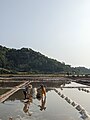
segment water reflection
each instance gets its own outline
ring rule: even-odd
[[[29,119],[36,120],[61,120],[80,120],[78,113],[64,101],[58,97],[58,95],[52,90],[55,88],[59,88],[59,90],[62,86],[66,86],[66,83],[63,83],[63,85],[60,81],[60,83],[55,83],[57,84],[52,83],[46,84],[45,82],[44,86],[46,86],[46,96],[38,100],[36,96],[37,94],[37,89],[40,85],[42,83],[33,83],[32,86],[32,93],[31,98],[27,99],[25,99],[25,97],[23,93],[23,89],[20,90],[10,97],[8,99],[5,103],[0,105],[0,117],[4,120],[8,120],[9,116],[12,116],[13,118],[13,120],[21,120],[19,119],[26,120],[31,120]],[[4,114],[7,113],[6,115]],[[19,116],[18,118],[16,117]],[[3,109],[3,113],[2,111]]]
[[[24,105],[23,110],[27,115],[31,116],[32,114],[30,111],[30,106],[32,102],[32,97],[30,98],[26,101],[24,101]]]
[[[0,95],[1,95],[9,91],[11,89],[0,89]]]
[[[23,92],[25,97],[24,98],[23,103],[24,101],[24,106],[23,110],[26,114],[27,112],[27,115],[31,116],[32,115],[29,108],[30,108],[30,104],[33,103],[33,100],[35,98],[39,100],[40,103],[41,104],[37,106],[41,108],[40,109],[41,111],[46,109],[45,102],[46,104],[46,89],[43,84],[42,85],[41,84],[39,88],[32,88],[32,85],[28,85],[27,88],[26,86]],[[35,95],[36,93],[36,97]],[[33,97],[34,95],[34,98]],[[34,104],[35,104],[35,103],[34,102]]]
[[[41,105],[39,105],[41,111],[46,109],[46,105],[45,107],[46,103],[46,95],[45,97],[41,99]]]
[[[59,82],[54,83],[56,82],[52,83],[54,82],[50,83],[52,82],[44,82],[46,83],[38,82],[34,82],[30,83],[32,84],[33,98],[34,99],[35,99],[37,92],[36,94],[37,91],[36,90],[42,83],[46,88],[46,93],[54,89],[55,88],[59,88],[64,89],[61,87],[69,84],[71,83],[69,81],[69,83],[66,81],[67,82],[63,81],[57,81]],[[23,89],[19,91],[18,91],[11,96],[10,96],[8,100],[14,101],[17,100],[21,100],[25,99],[25,95],[23,93]],[[21,93],[22,93],[22,94],[21,95]]]

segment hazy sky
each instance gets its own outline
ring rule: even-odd
[[[47,56],[58,60],[61,62],[66,62],[64,63],[69,64],[72,66],[84,66],[90,68],[90,16],[90,0],[0,0],[0,44],[4,46],[12,48],[16,48],[27,47],[40,52]]]

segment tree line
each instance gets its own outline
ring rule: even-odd
[[[11,73],[9,72],[15,73],[20,72],[37,73],[69,73],[67,74],[75,73],[79,74],[80,73],[90,73],[90,69],[80,67],[74,68],[69,65],[67,65],[64,63],[62,63],[54,59],[48,58],[47,56],[43,55],[39,52],[37,52],[29,48],[13,49],[12,47],[12,49],[1,46],[0,47],[0,73]]]

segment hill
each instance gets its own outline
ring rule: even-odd
[[[81,74],[82,72],[86,73],[90,73],[90,70],[86,68],[81,69],[83,68],[80,67],[76,68],[73,68],[69,65],[64,64],[66,63],[62,63],[54,59],[48,58],[47,56],[43,55],[39,52],[37,52],[29,48],[13,49],[12,47],[12,49],[1,46],[0,47],[0,68],[3,72],[1,73],[5,72],[7,73],[11,71],[14,72],[28,72],[32,73],[30,72],[39,73],[75,73],[73,72],[78,73],[80,72]]]

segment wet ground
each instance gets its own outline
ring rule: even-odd
[[[74,88],[61,88],[60,83],[57,87],[53,85],[53,87],[49,85],[47,88],[46,86],[47,94],[46,100],[44,104],[45,104],[45,110],[40,110],[40,107],[41,101],[39,101],[36,97],[35,99],[35,94],[33,94],[33,98],[29,105],[29,112],[30,114],[25,113],[24,109],[25,105],[25,103],[23,101],[24,98],[23,91],[22,89],[17,92],[7,99],[4,103],[0,103],[0,119],[3,120],[7,120],[10,118],[8,117],[13,117],[13,120],[82,120],[80,113],[71,105],[63,98],[58,95],[53,89],[55,89],[66,96],[67,96],[80,105],[84,107],[83,108],[90,113],[89,101],[90,99],[90,92],[88,92],[82,89]],[[85,86],[80,84],[72,82],[71,84],[62,84],[65,86]],[[38,85],[36,84],[35,83],[34,87],[35,88],[35,84],[38,88]],[[6,89],[2,89],[4,91],[6,92]],[[89,88],[83,88],[86,89],[90,90]],[[1,94],[1,89],[0,91]]]

